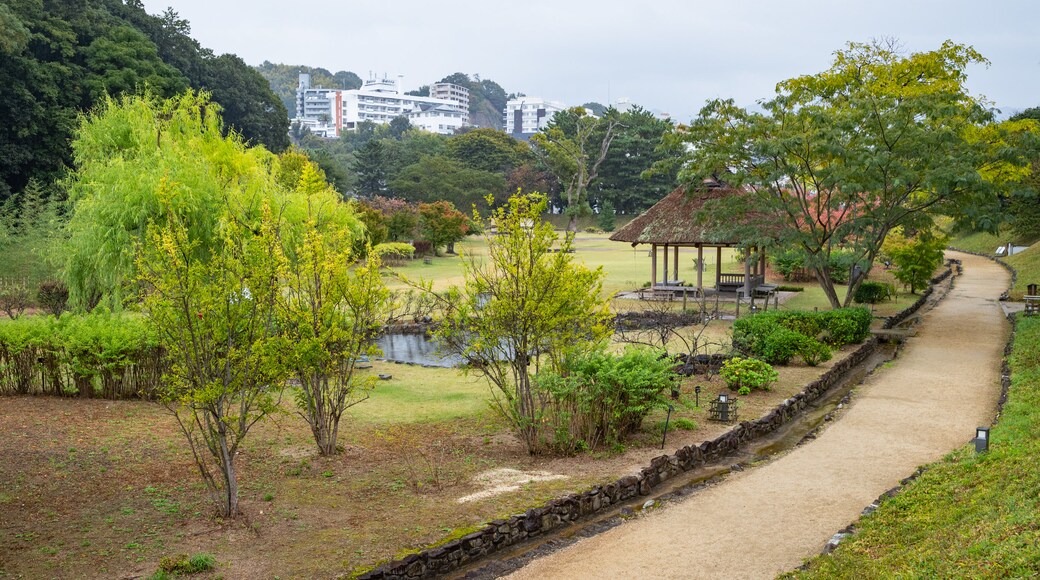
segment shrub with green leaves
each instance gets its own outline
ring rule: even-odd
[[[816,339],[801,333],[782,326],[776,326],[761,342],[758,355],[766,362],[776,365],[786,365],[797,355],[809,366],[814,366],[831,358],[831,352],[829,347]]]
[[[669,392],[675,381],[674,362],[658,350],[644,347],[627,349],[622,355],[607,353],[605,343],[591,351],[573,354],[563,364],[563,372],[543,371],[535,376],[535,391],[541,410],[539,420],[551,429],[542,431],[543,445],[557,452],[572,453],[595,448],[605,444],[612,446],[619,444],[625,436],[639,429],[643,420],[653,409],[667,407]]]
[[[800,356],[806,364],[812,366],[830,359],[830,347],[839,348],[846,344],[861,342],[868,337],[873,318],[869,310],[858,307],[819,312],[799,311],[780,311],[764,312],[738,319],[733,325],[733,345],[739,352],[760,358],[772,364],[787,364],[796,356]]]
[[[875,304],[888,299],[895,295],[895,291],[891,284],[877,281],[863,281],[855,291],[853,301],[859,304]]]
[[[729,359],[724,363],[720,371],[720,375],[726,382],[728,387],[742,395],[748,394],[753,390],[769,390],[772,384],[778,380],[779,376],[772,366],[764,361],[753,358],[746,358],[737,356]]]

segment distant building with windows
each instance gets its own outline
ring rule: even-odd
[[[360,89],[345,90],[310,87],[310,74],[300,74],[296,100],[296,121],[306,126],[315,134],[328,137],[337,137],[344,131],[355,131],[360,123],[368,121],[378,124],[387,124],[396,117],[405,116],[413,126],[434,133],[451,134],[469,123],[469,89],[448,83],[439,83],[431,86],[431,95],[437,94],[442,96],[421,97],[404,94],[401,87],[402,79],[374,78],[367,80]]]
[[[556,101],[551,101],[536,97],[523,96],[508,101],[503,116],[504,128],[505,132],[516,138],[526,140],[545,127],[556,113],[566,109],[565,105]]]

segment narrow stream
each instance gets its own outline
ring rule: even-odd
[[[498,552],[488,560],[483,560],[453,572],[447,577],[474,579],[496,578],[518,569],[531,560],[557,550],[582,538],[594,535],[621,524],[627,518],[641,511],[643,506],[683,497],[717,481],[732,471],[752,468],[755,463],[771,459],[796,447],[825,423],[842,402],[871,372],[896,357],[898,345],[882,343],[870,357],[850,370],[830,389],[796,418],[781,427],[771,435],[755,440],[739,452],[725,457],[718,461],[675,477],[661,484],[648,496],[638,496],[588,518]]]

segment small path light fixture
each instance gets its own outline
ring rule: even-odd
[[[737,421],[737,407],[736,409],[737,399],[726,393],[720,393],[716,400],[711,401],[709,419],[722,422],[733,422]]]
[[[982,453],[988,451],[989,447],[989,440],[990,428],[986,427],[978,427],[976,430],[976,436],[973,440],[975,445],[975,449],[977,453]]]
[[[699,409],[700,408],[699,403],[699,396],[701,392],[701,386],[697,384],[694,388],[695,396],[695,407]]]
[[[674,409],[674,405],[668,405],[667,411],[666,420],[664,424],[662,440],[661,449],[663,450],[665,446],[668,429],[670,420],[670,416]]]

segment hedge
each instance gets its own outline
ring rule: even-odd
[[[157,398],[160,381],[165,365],[155,332],[144,317],[129,313],[118,314],[96,311],[87,315],[64,314],[59,318],[52,316],[36,316],[0,321],[0,394],[42,394],[64,396],[99,397],[113,399],[138,398]]]
[[[830,358],[829,347],[838,348],[847,344],[862,342],[868,337],[872,320],[871,312],[864,308],[846,308],[820,312],[798,311],[780,311],[764,312],[738,319],[733,325],[733,344],[738,351],[761,359],[772,364],[788,364],[794,356],[800,356],[806,364],[813,366]]]

